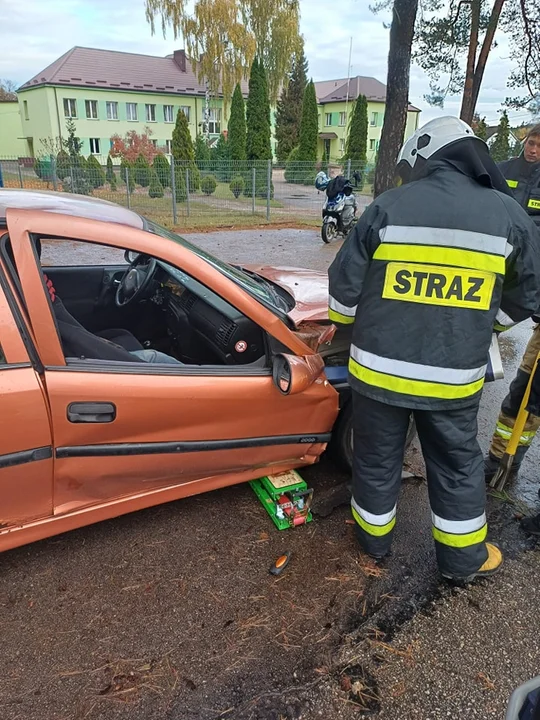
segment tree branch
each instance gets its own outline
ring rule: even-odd
[[[524,64],[524,74],[527,87],[531,96],[536,97],[531,85],[528,66],[532,56],[532,49],[533,41],[530,29],[525,0],[520,0],[520,5],[525,31],[527,37],[528,45],[527,55]]]
[[[486,64],[493,42],[494,37],[498,26],[499,20],[505,0],[495,0],[485,37],[480,52],[474,75],[471,109],[473,114],[477,103],[480,89],[482,82]]]

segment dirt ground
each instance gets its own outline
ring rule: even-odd
[[[0,631],[4,650],[0,658],[0,717],[5,720],[346,720],[363,716],[408,717],[393,696],[405,684],[423,683],[421,672],[406,677],[398,660],[409,654],[407,632],[418,633],[407,621],[442,595],[433,555],[427,498],[420,451],[415,446],[406,460],[414,475],[403,484],[394,551],[387,563],[379,569],[358,552],[344,492],[337,500],[334,511],[299,529],[278,532],[248,485],[237,486],[140,512],[5,553],[0,558]],[[338,246],[323,246],[315,230],[260,231],[189,236],[227,260],[327,268]],[[516,556],[530,544],[520,534],[511,509],[494,500],[490,501],[490,526],[509,556]],[[349,481],[327,456],[319,465],[301,472],[318,499]],[[481,441],[485,447],[504,388],[488,389],[481,413]],[[277,578],[267,572],[275,559],[287,549],[292,552],[290,566]],[[507,356],[508,380],[519,357],[519,350]],[[440,716],[454,717],[450,700]],[[433,717],[419,706],[417,718]],[[497,606],[487,604],[487,612],[497,613]],[[454,623],[451,608],[445,622]],[[453,699],[459,709],[459,687]]]

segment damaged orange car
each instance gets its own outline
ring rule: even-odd
[[[351,461],[351,413],[345,374],[349,340],[327,320],[327,275],[306,270],[242,267],[226,264],[171,232],[125,208],[93,198],[22,190],[0,190],[0,392],[2,398],[0,460],[0,551],[98,521],[201,492],[315,463],[331,440],[339,459],[347,467]],[[57,251],[69,247],[69,264]]]

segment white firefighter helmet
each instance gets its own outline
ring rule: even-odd
[[[454,116],[445,116],[430,121],[418,129],[404,144],[398,157],[397,166],[399,174],[405,182],[417,164],[422,165],[439,150],[459,140],[470,137],[484,143],[481,139],[477,137],[471,127],[465,122]]]

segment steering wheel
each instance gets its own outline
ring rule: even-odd
[[[156,269],[156,259],[140,254],[130,264],[128,268],[119,282],[115,296],[115,303],[117,307],[124,307],[133,302],[143,297],[151,282]]]

